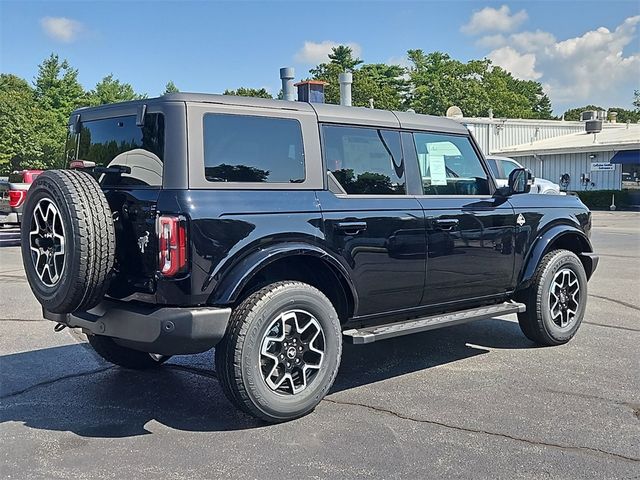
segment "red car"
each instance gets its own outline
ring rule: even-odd
[[[9,225],[19,225],[21,220],[23,207],[29,187],[38,175],[44,171],[41,170],[22,170],[24,171],[14,172],[10,174],[7,181],[0,181],[0,226]]]

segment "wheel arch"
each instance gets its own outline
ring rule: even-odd
[[[577,255],[583,264],[588,280],[595,269],[594,259],[588,254],[593,253],[593,248],[589,239],[582,231],[575,227],[567,225],[557,225],[547,230],[538,237],[527,254],[524,266],[520,274],[517,289],[520,290],[527,288],[530,284],[538,265],[542,259],[548,252],[558,249],[562,249],[571,251]]]
[[[244,258],[222,277],[207,303],[215,305],[235,305],[249,294],[267,284],[284,280],[295,280],[307,283],[321,290],[334,304],[342,322],[353,316],[358,307],[358,298],[356,290],[345,267],[330,253],[318,246],[301,243],[288,243],[268,246],[253,252]]]

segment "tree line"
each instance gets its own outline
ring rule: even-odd
[[[326,62],[312,68],[307,79],[328,81],[325,91],[325,102],[339,104],[339,74],[345,71],[353,72],[352,98],[354,106],[373,106],[380,109],[407,110],[434,115],[444,115],[449,106],[458,105],[467,117],[489,116],[514,118],[578,120],[580,112],[587,110],[616,110],[618,122],[640,122],[640,92],[634,91],[634,110],[611,107],[607,108],[591,105],[570,109],[558,118],[553,116],[551,103],[540,82],[517,79],[509,72],[494,64],[488,59],[459,61],[442,52],[426,53],[420,49],[407,51],[408,64],[404,66],[379,63],[367,64],[360,58],[355,57],[350,47],[341,45],[333,48]],[[87,92],[78,81],[78,70],[57,55],[52,54],[39,65],[37,74],[32,83],[11,74],[0,74],[0,174],[19,168],[48,168],[64,166],[64,148],[69,114],[76,108],[146,98],[146,94],[136,92],[131,85],[108,75]],[[224,94],[273,98],[266,89],[241,87],[231,90],[225,90]],[[180,91],[173,82],[168,81],[163,94]],[[276,98],[283,98],[281,91]]]

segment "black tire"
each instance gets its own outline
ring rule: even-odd
[[[107,361],[114,364],[128,369],[141,370],[149,369],[158,367],[168,360],[171,356],[152,355],[148,353],[135,350],[125,347],[119,345],[110,337],[98,335],[88,335],[88,341],[98,355]]]
[[[215,349],[216,370],[223,390],[228,399],[241,410],[267,422],[276,423],[294,419],[311,412],[326,394],[334,382],[340,362],[342,347],[341,328],[336,311],[327,297],[314,287],[300,282],[286,281],[269,285],[250,295],[234,309],[225,337]],[[302,317],[308,312],[321,328],[324,356],[317,363],[319,367],[314,376],[302,390],[294,393],[293,380],[282,388],[290,386],[292,390],[289,394],[273,390],[267,383],[263,370],[261,350],[265,336],[276,319],[282,314],[289,315],[293,310]],[[311,325],[313,320],[300,320],[302,324]]]
[[[521,329],[527,338],[543,346],[553,346],[567,343],[576,333],[579,328],[585,313],[587,298],[587,277],[583,265],[579,259],[573,252],[565,250],[554,250],[544,256],[537,268],[529,288],[521,293],[518,299],[526,304],[526,312],[518,314],[518,318]],[[550,291],[557,275],[567,272],[574,272],[565,274],[571,278],[577,281],[578,290],[577,301],[567,300],[569,310],[565,315],[560,311],[560,317],[552,318],[552,305],[557,303],[551,299]],[[562,298],[566,299],[572,295],[566,295]],[[561,325],[566,318],[566,325]],[[575,310],[575,314],[569,313]]]
[[[39,175],[30,188],[24,209],[21,231],[22,258],[28,282],[37,300],[48,310],[55,313],[66,313],[89,309],[98,304],[106,292],[115,257],[115,234],[111,211],[104,195],[97,182],[89,175],[83,172],[66,170],[50,170]],[[47,210],[47,218],[57,218],[54,214],[48,214],[51,203],[58,212],[61,225],[54,228],[62,228],[64,243],[55,245],[45,250],[33,249],[35,243],[46,241],[46,234],[29,235],[38,222],[43,223],[41,215],[34,219],[38,207]],[[56,274],[57,282],[51,278],[51,268],[41,266],[50,262],[50,255],[60,272]],[[63,252],[61,266],[59,256],[56,261],[57,250]]]

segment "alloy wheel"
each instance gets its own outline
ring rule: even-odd
[[[549,295],[549,302],[551,317],[552,321],[560,328],[565,328],[572,324],[576,317],[579,308],[580,296],[580,285],[577,276],[573,270],[567,268],[563,268],[556,273],[551,284]]]
[[[260,365],[264,381],[271,390],[280,394],[293,395],[301,392],[307,388],[317,375],[323,365],[325,350],[325,338],[323,330],[317,319],[311,314],[303,310],[291,310],[280,314],[271,324],[265,333],[261,343]]]
[[[53,201],[48,198],[43,198],[37,204],[33,212],[29,235],[29,244],[33,265],[40,280],[46,287],[53,287],[59,282],[64,268],[65,258],[65,235],[63,222],[59,210]]]

